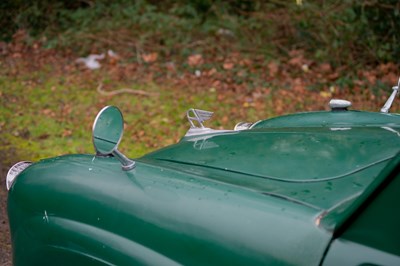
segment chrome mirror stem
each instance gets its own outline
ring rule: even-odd
[[[381,109],[380,111],[383,113],[388,113],[390,108],[393,103],[394,100],[396,96],[399,92],[400,83],[400,79],[399,77],[398,85],[393,87],[392,86],[393,91],[392,93],[384,105]]]
[[[121,162],[122,166],[122,169],[126,171],[132,170],[136,166],[134,161],[133,161],[129,159],[123,154],[116,149],[111,153]]]

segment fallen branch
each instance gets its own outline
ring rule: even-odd
[[[159,94],[160,93],[152,92],[148,92],[141,90],[136,90],[128,88],[124,88],[112,91],[106,91],[102,89],[103,85],[104,84],[100,83],[99,84],[97,88],[97,92],[105,96],[114,96],[114,95],[126,93],[131,94],[147,96],[158,96]]]

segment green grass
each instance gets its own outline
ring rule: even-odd
[[[120,94],[113,96],[102,96],[96,90],[96,86],[90,79],[86,80],[88,85],[83,86],[78,82],[64,83],[65,76],[52,77],[53,73],[45,70],[41,70],[16,79],[4,76],[0,78],[1,97],[0,124],[2,137],[0,141],[2,149],[6,151],[12,151],[16,158],[7,158],[10,162],[17,160],[29,160],[36,161],[41,158],[73,153],[94,153],[91,140],[91,129],[92,123],[97,113],[103,106],[110,105],[118,106],[124,114],[125,130],[120,149],[131,157],[137,157],[155,149],[177,142],[185,133],[189,126],[185,116],[186,110],[193,107],[217,111],[215,118],[208,125],[218,128],[222,126],[221,122],[222,114],[231,113],[232,104],[222,105],[217,99],[217,93],[214,89],[198,91],[197,93],[185,88],[177,89],[167,86],[162,87],[155,84],[139,85],[135,84],[129,85],[113,82],[113,88],[127,87],[159,93],[159,96],[140,96],[128,94]],[[223,125],[232,128],[236,121],[229,121],[228,125]],[[40,83],[35,82],[38,77],[42,79]],[[254,112],[249,116],[254,117],[258,116]]]

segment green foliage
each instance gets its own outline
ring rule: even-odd
[[[303,6],[297,7],[291,7],[297,9],[295,15],[292,20],[296,29],[296,34],[287,37],[288,41],[296,44],[301,48],[305,49],[314,54],[316,58],[327,59],[337,65],[352,62],[356,62],[360,64],[392,61],[396,62],[400,54],[400,47],[398,44],[400,40],[400,32],[396,29],[400,29],[400,3],[396,0],[363,1],[351,0],[345,1],[329,1],[317,2],[307,1]]]
[[[302,49],[308,52],[310,56],[318,60],[331,62],[335,65],[343,65],[350,61],[361,64],[394,61],[400,56],[400,2],[396,0],[385,0],[363,1],[357,0],[335,1],[301,1],[301,6],[295,1],[206,0],[168,0],[164,1],[146,0],[131,1],[127,0],[93,0],[89,1],[79,0],[70,1],[66,0],[51,1],[18,0],[0,2],[0,39],[11,41],[11,36],[19,29],[25,29],[33,38],[46,37],[46,47],[67,47],[81,54],[117,45],[120,50],[131,50],[133,45],[136,49],[155,50],[165,57],[188,54],[187,48],[199,52],[214,49],[221,51],[237,50],[261,54],[271,58],[279,54],[286,54],[293,49]],[[203,45],[192,45],[200,40]]]
[[[374,3],[358,3],[355,8],[362,28],[361,36],[361,40],[370,51],[375,51],[377,59],[380,59],[388,61],[394,59],[398,59],[400,56],[400,44],[399,46],[400,38],[400,2],[396,0],[389,0],[383,1],[381,0]]]
[[[31,0],[17,0],[13,1],[0,1],[0,39],[6,40],[10,40],[15,31],[19,29],[27,30],[32,36],[37,36],[44,32],[46,29],[51,28],[57,29],[62,24],[63,18],[61,15],[63,11],[70,10],[76,10],[88,5],[86,1],[76,1],[60,0],[56,1],[46,0],[39,1]]]

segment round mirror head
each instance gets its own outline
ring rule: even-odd
[[[123,118],[122,114],[118,108],[113,106],[106,106],[99,112],[95,119],[93,126],[93,143],[95,148],[98,153],[105,155],[113,153],[117,148],[120,141],[122,137],[123,131]]]

